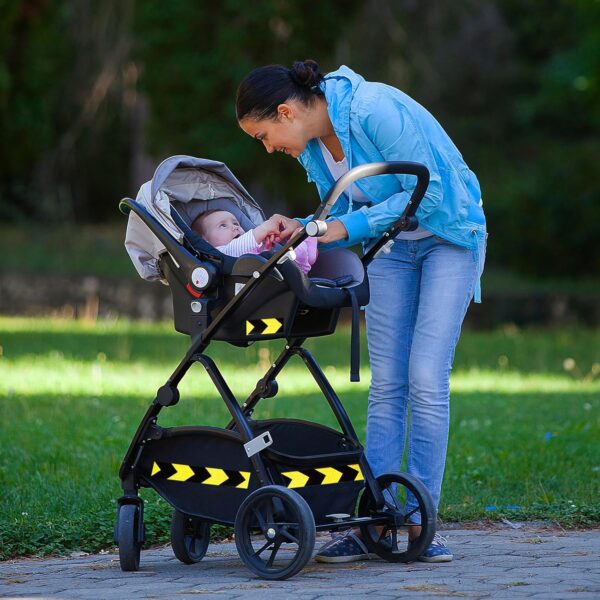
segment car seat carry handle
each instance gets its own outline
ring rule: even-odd
[[[158,220],[154,217],[142,206],[130,198],[123,198],[119,204],[119,209],[123,214],[127,215],[132,211],[142,220],[159,240],[180,268],[182,274],[186,279],[183,284],[189,284],[196,293],[210,286],[216,274],[216,268],[209,263],[201,261],[177,242],[171,236]]]

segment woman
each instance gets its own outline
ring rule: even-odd
[[[419,229],[399,234],[388,254],[383,252],[368,267],[371,295],[366,311],[367,332],[372,378],[369,394],[366,441],[366,455],[375,475],[399,470],[407,441],[407,472],[422,480],[438,506],[446,455],[449,420],[449,375],[463,319],[471,299],[480,302],[479,279],[483,267],[486,233],[479,183],[450,139],[431,114],[401,91],[380,83],[368,82],[345,65],[324,76],[314,61],[295,62],[291,70],[279,65],[264,66],[249,73],[237,89],[236,108],[239,125],[246,133],[262,142],[269,153],[280,151],[297,158],[323,197],[337,178],[359,164],[381,161],[411,161],[426,164],[430,173],[430,184],[417,212]],[[359,180],[339,198],[329,215],[327,232],[319,242],[352,245],[379,237],[399,218],[416,183],[414,176],[380,176]],[[343,562],[367,558],[367,550],[355,531],[322,547],[316,558],[324,562]],[[444,539],[438,535],[418,559],[428,562],[447,562],[454,558]],[[292,234],[302,221],[281,217],[282,239]],[[410,539],[420,534],[417,523],[408,529]],[[407,406],[412,412],[407,424]]]

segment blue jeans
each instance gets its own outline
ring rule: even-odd
[[[446,457],[449,423],[449,377],[462,323],[473,294],[479,271],[476,258],[471,250],[449,243],[435,235],[418,240],[396,240],[389,254],[382,253],[369,265],[370,302],[366,309],[367,334],[372,376],[368,404],[366,439],[366,455],[375,475],[399,471],[406,446],[407,472],[419,478],[431,493],[436,507],[438,506]],[[410,405],[410,421],[407,413]]]

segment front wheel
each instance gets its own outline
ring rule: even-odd
[[[419,479],[405,473],[388,473],[379,476],[376,480],[384,496],[385,503],[381,509],[377,509],[371,491],[366,488],[361,497],[358,509],[359,516],[378,517],[387,517],[387,521],[381,525],[364,524],[360,526],[362,537],[368,549],[388,562],[412,562],[432,543],[436,526],[436,509],[429,491]],[[408,541],[408,526],[421,523],[421,532],[415,539]]]
[[[246,498],[239,508],[235,522],[235,541],[241,559],[252,572],[265,579],[278,580],[289,578],[301,570],[311,557],[315,541],[315,524],[312,512],[306,501],[296,492],[282,486],[272,485],[257,489]]]
[[[119,507],[117,530],[117,537],[119,552],[120,567],[124,571],[137,571],[139,568],[142,542],[139,532],[143,530],[143,526],[140,522],[141,518],[141,510],[137,504],[124,504]]]

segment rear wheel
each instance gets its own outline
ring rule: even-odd
[[[200,562],[205,556],[210,540],[210,523],[174,510],[171,523],[171,543],[173,551],[177,559],[186,564],[192,564]]]
[[[359,516],[380,517],[388,516],[387,522],[382,525],[360,524],[361,534],[368,549],[389,562],[412,562],[431,544],[435,533],[436,521],[436,509],[429,491],[419,479],[404,473],[387,473],[376,478],[384,497],[385,503],[382,509],[377,509],[371,491],[366,488],[360,500],[358,510]],[[410,524],[421,524],[421,530],[419,536],[409,542],[408,529]]]
[[[249,495],[239,508],[235,522],[235,541],[241,559],[252,572],[265,579],[278,580],[289,578],[301,570],[312,556],[315,540],[315,524],[312,512],[306,501],[298,493],[282,486],[271,485],[260,488]]]

